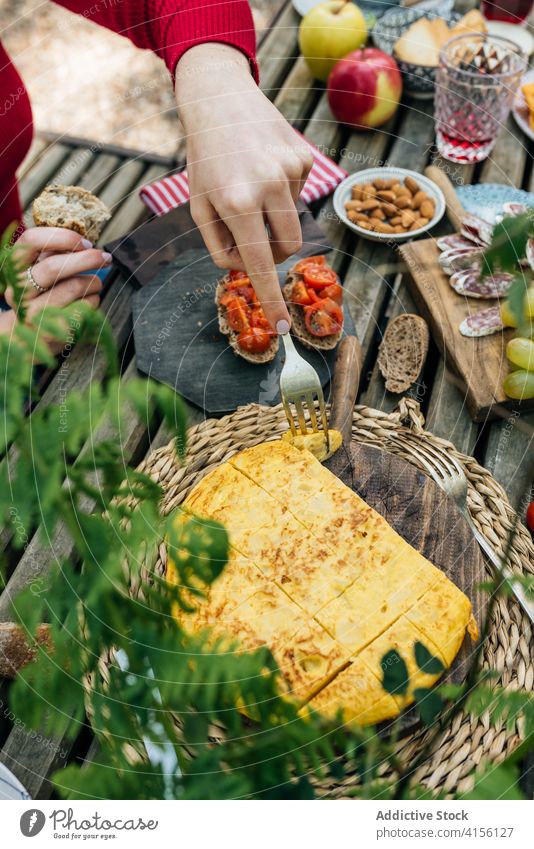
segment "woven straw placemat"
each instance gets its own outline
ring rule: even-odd
[[[174,441],[157,450],[140,466],[140,470],[150,475],[162,486],[164,493],[163,509],[167,514],[183,501],[192,487],[213,468],[241,450],[267,440],[275,439],[288,428],[282,405],[272,408],[250,405],[218,420],[210,419],[190,428],[185,463],[181,466],[176,457]],[[499,553],[503,553],[515,514],[503,489],[476,460],[457,451],[452,444],[425,431],[418,404],[410,399],[402,399],[396,412],[389,414],[358,405],[354,409],[352,431],[355,440],[384,448],[414,463],[413,455],[405,453],[393,437],[399,432],[408,438],[415,449],[423,441],[450,452],[463,466],[469,483],[468,503],[474,520]],[[459,793],[470,789],[474,768],[486,759],[497,763],[511,753],[521,740],[520,722],[512,733],[504,727],[493,727],[487,717],[478,718],[460,713],[434,744],[427,762],[414,774],[414,780],[434,791]],[[534,678],[534,656],[530,622],[514,599],[500,597],[495,606],[490,636],[484,648],[484,665],[498,673],[497,683],[507,688],[532,690]],[[534,574],[534,546],[526,527],[519,525],[511,557],[511,569],[519,574]],[[428,732],[422,729],[399,742],[399,756],[408,764],[420,749]],[[341,782],[322,787],[325,796],[343,798],[357,778],[348,775]],[[165,568],[165,549],[162,544],[156,571],[162,574]],[[132,579],[132,592],[139,588],[138,582]]]

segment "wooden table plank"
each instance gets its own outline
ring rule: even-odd
[[[137,225],[151,214],[139,196],[139,188],[143,185],[168,175],[169,170],[162,165],[153,165],[144,172],[142,172],[141,177],[132,188],[129,195],[122,205],[116,211],[101,235],[100,242],[104,244],[128,233]]]
[[[276,24],[264,38],[258,51],[258,57],[260,72],[260,86],[266,95],[271,99],[275,97],[278,90],[298,55],[297,28],[300,17],[291,4],[287,3],[285,8],[278,18]]]
[[[524,135],[511,115],[510,115],[500,133],[496,144],[489,156],[482,165],[479,179],[480,183],[496,183],[517,186],[521,186],[528,154],[528,144]]]
[[[490,428],[483,460],[485,465],[505,490],[512,504],[524,523],[526,508],[531,499],[530,494],[525,497],[525,493],[532,482],[532,473],[534,466],[534,438],[518,429],[516,425],[518,416],[513,416],[510,420],[493,423]],[[522,421],[534,429],[534,415],[521,416]]]
[[[126,201],[131,193],[140,182],[143,174],[146,170],[146,164],[141,158],[137,160],[125,160],[116,171],[100,192],[100,199],[107,204],[114,214],[117,208]]]
[[[304,59],[300,57],[293,66],[274,100],[275,105],[288,122],[297,128],[302,130],[309,114],[320,95],[321,90],[309,71]]]
[[[117,170],[123,161],[120,157],[113,155],[100,153],[88,169],[81,177],[79,181],[79,185],[98,195],[106,183]]]
[[[21,202],[24,209],[35,198],[58,170],[71,153],[71,149],[66,145],[59,144],[53,146],[46,150],[36,163],[23,178],[20,184],[20,190]]]
[[[469,415],[462,394],[454,384],[448,379],[444,361],[440,357],[438,366],[432,386],[426,425],[429,430],[436,435],[449,440],[461,451],[469,455],[473,454],[478,434],[478,426],[474,424]]]

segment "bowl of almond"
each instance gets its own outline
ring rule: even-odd
[[[446,207],[445,199],[441,190],[433,181],[415,171],[391,167],[381,167],[365,170],[350,176],[337,187],[333,200],[334,209],[339,218],[351,229],[359,235],[372,240],[397,243],[416,237],[434,227],[444,215]]]

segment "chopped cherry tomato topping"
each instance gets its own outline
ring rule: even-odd
[[[321,266],[325,265],[325,256],[312,256],[303,259],[298,262],[294,267],[294,271],[302,274],[304,271],[304,269],[311,265],[316,265]]]
[[[238,340],[238,344],[242,348],[250,353],[262,353],[268,349],[271,342],[272,332],[259,327],[250,327],[239,333]]]
[[[249,326],[249,321],[248,316],[249,310],[245,302],[239,297],[233,297],[226,306],[228,324],[234,331],[239,332],[246,330]]]
[[[526,513],[526,517],[527,525],[534,534],[534,501],[529,504]]]
[[[317,303],[304,308],[306,327],[311,334],[318,337],[333,335],[340,330],[343,322],[343,318],[342,311],[339,305],[330,299],[320,299]]]
[[[337,274],[332,269],[315,266],[310,266],[304,270],[304,281],[307,286],[317,289],[320,289],[338,282]]]
[[[265,329],[272,332],[272,329],[261,307],[256,307],[251,310],[250,315],[250,325],[253,327],[257,327]]]
[[[331,285],[324,288],[319,291],[319,298],[329,298],[336,302],[336,303],[341,304],[342,302],[343,289],[337,282]]]
[[[302,305],[303,306],[312,304],[312,299],[308,290],[304,282],[297,280],[293,285],[291,292],[291,300],[295,303]]]
[[[248,276],[245,272],[237,270],[230,270],[229,275],[230,281],[233,281],[247,279],[248,281]]]

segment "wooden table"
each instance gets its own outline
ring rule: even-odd
[[[259,53],[263,89],[287,119],[314,143],[351,173],[386,162],[420,171],[431,161],[434,132],[432,101],[407,101],[392,120],[379,130],[367,133],[352,132],[333,121],[323,87],[313,80],[302,58],[298,58],[297,36],[298,16],[288,3],[262,38]],[[174,159],[154,157],[81,140],[37,138],[21,173],[22,196],[26,207],[48,182],[55,181],[81,185],[96,193],[113,209],[113,216],[100,239],[103,244],[127,232],[149,216],[138,196],[138,187],[183,165],[183,143]],[[312,210],[335,249],[333,263],[345,282],[347,300],[365,356],[365,367],[359,402],[387,411],[393,410],[399,398],[386,392],[376,366],[376,350],[388,320],[402,312],[415,310],[404,280],[399,254],[386,246],[359,239],[338,222],[330,198]],[[459,390],[449,381],[436,349],[431,345],[426,368],[413,394],[419,400],[431,432],[452,440],[461,451],[474,455],[505,488],[513,504],[524,512],[519,502],[532,467],[533,441],[516,427],[516,419],[481,425],[471,423]],[[7,697],[8,683],[0,681],[0,760],[14,772],[35,798],[47,798],[52,790],[47,778],[55,768],[74,759],[81,761],[98,755],[87,728],[71,746],[63,740],[44,745],[33,732],[10,722]],[[457,185],[474,181],[506,183],[534,191],[534,173],[531,169],[531,146],[510,117],[490,158],[478,167],[444,165]],[[136,374],[132,334],[131,305],[132,287],[114,270],[102,303],[121,350],[124,382]],[[51,547],[43,547],[34,535],[13,567],[8,587],[11,593],[33,581],[43,580],[53,560],[68,557],[72,550],[67,535],[59,532]],[[104,373],[103,359],[87,357],[87,351],[72,351],[67,373],[45,375],[39,406],[54,403],[68,391],[85,388]],[[123,436],[125,458],[134,464],[170,439],[171,433],[156,424],[151,432],[132,417]],[[0,622],[9,619],[8,592],[0,596]],[[191,423],[204,417],[201,410],[190,408]],[[9,550],[9,538],[3,536],[3,548]],[[534,415],[526,419],[534,425]]]

